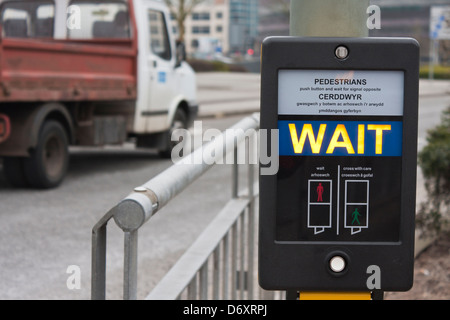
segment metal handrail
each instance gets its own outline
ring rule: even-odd
[[[217,162],[203,162],[204,154],[208,155],[215,154],[215,161],[224,157],[226,153],[216,153],[215,150],[235,150],[240,143],[245,140],[248,129],[259,130],[259,113],[243,119],[229,129],[237,133],[233,135],[223,133],[219,138],[204,145],[155,177],[137,188],[104,215],[92,229],[92,256],[91,299],[105,299],[106,277],[106,244],[107,224],[112,217],[116,223],[124,231],[124,284],[123,299],[137,299],[137,238],[138,229],[149,220],[151,216],[161,209],[172,199],[194,181],[202,175]],[[233,185],[233,195],[237,195],[237,181]],[[236,175],[238,169],[233,169]]]

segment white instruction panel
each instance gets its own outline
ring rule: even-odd
[[[404,105],[404,72],[400,71],[322,70],[282,70],[278,70],[278,115],[325,115],[348,116],[402,116]]]

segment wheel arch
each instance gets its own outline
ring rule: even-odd
[[[177,110],[180,109],[184,112],[187,118],[191,117],[190,116],[190,112],[189,107],[187,101],[181,98],[181,95],[172,105],[169,110],[168,116],[167,119],[167,124],[166,124],[169,129],[172,124],[174,120],[175,116]]]
[[[55,120],[61,123],[65,130],[66,131],[69,143],[70,144],[74,143],[75,136],[74,131],[74,127],[72,121],[71,115],[67,109],[63,104],[59,103],[45,103],[47,104],[40,105],[37,110],[32,123],[30,147],[35,148],[38,142],[39,133],[41,129],[44,122],[48,120]]]
[[[66,132],[69,144],[75,143],[75,130],[69,109],[63,104],[58,102],[43,102],[45,103],[33,104],[29,103],[25,104],[11,104],[2,106],[1,110],[10,117],[10,135],[7,140],[0,144],[0,157],[29,157],[32,150],[37,147],[40,131],[44,122],[49,119],[54,119],[61,123]]]
[[[179,102],[178,108],[179,108],[184,111],[185,115],[189,118],[190,116],[190,112],[189,107],[187,101],[183,100]]]

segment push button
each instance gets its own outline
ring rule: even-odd
[[[339,256],[335,256],[331,258],[329,262],[330,269],[334,272],[338,273],[343,271],[345,269],[346,263],[345,259],[343,257]]]

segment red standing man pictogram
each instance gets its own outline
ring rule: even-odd
[[[316,190],[317,192],[318,197],[317,200],[319,202],[323,202],[323,198],[322,197],[324,190],[324,189],[321,183],[320,182]]]

